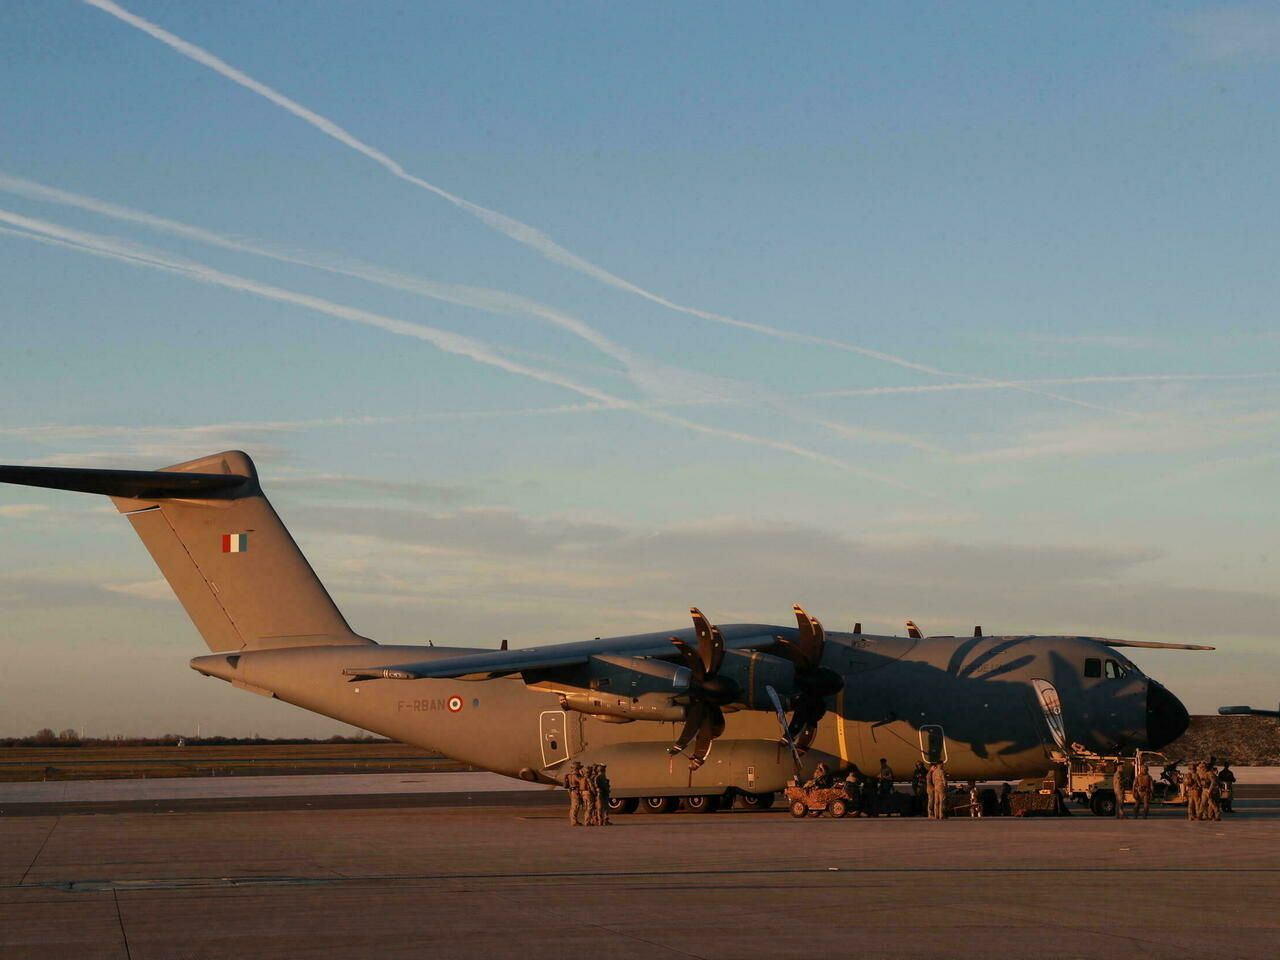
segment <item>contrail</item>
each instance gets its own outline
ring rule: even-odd
[[[283,251],[274,247],[224,235],[145,212],[0,172],[0,189],[30,199],[69,206],[169,234],[223,248],[350,277],[421,296],[502,315],[532,317],[581,338],[623,365],[627,376],[659,404],[740,401],[749,397],[742,388],[728,390],[737,397],[719,396],[713,387],[733,388],[735,384],[653,362],[620,345],[580,319],[534,300],[503,291],[440,282],[334,257],[313,251]],[[749,399],[773,404],[788,415],[843,435],[897,443],[937,452],[934,448],[910,436],[865,430],[816,418],[780,397],[768,396],[757,387]]]
[[[809,393],[804,396],[815,397],[869,396],[887,394],[944,392],[970,390],[984,390],[1032,386],[1077,385],[1105,383],[1201,381],[1267,379],[1280,378],[1280,373],[1243,373],[1239,374],[1156,374],[1134,375],[1100,375],[1073,377],[1008,380],[986,380],[978,382],[841,389]]]
[[[718,427],[712,427],[619,398],[557,375],[508,360],[478,339],[422,324],[412,323],[262,283],[184,259],[174,259],[115,238],[99,236],[0,209],[0,221],[16,229],[0,227],[0,232],[157,270],[291,304],[342,319],[429,342],[441,350],[516,374],[578,393],[611,408],[631,411],[645,417],[706,435],[717,436],[789,453],[927,498],[937,499],[937,495],[848,463],[838,458],[785,441],[779,441]]]
[[[879,351],[838,340],[771,327],[680,304],[646,290],[565,249],[539,230],[498,212],[466,200],[408,172],[391,157],[359,139],[333,121],[313,111],[232,66],[216,56],[108,0],[82,0],[86,3],[148,34],[184,56],[211,69],[282,108],[351,149],[369,158],[394,176],[442,198],[510,238],[541,253],[546,258],[606,284],[684,314],[786,340],[846,351],[923,373],[985,383],[989,378],[948,371]],[[1085,408],[1124,413],[1100,405],[1026,387],[1013,388]]]

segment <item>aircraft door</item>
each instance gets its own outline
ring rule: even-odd
[[[931,724],[924,724],[919,729],[920,746],[922,757],[926,763],[947,762],[947,755],[944,729],[941,725]]]
[[[545,711],[540,714],[540,739],[543,767],[548,768],[567,760],[570,752],[568,738],[569,732],[564,711]]]

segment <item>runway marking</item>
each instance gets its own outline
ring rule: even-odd
[[[18,886],[21,886],[39,858],[61,821],[61,817],[57,817],[36,853],[31,860],[19,881]]]
[[[331,877],[246,876],[242,877],[176,878],[65,881],[48,881],[24,885],[18,884],[0,885],[0,890],[43,888],[66,893],[119,892],[163,890],[314,886],[353,886],[377,882],[407,882],[471,880],[622,879],[652,877],[672,877],[804,875],[841,876],[854,875],[1039,874],[1067,874],[1084,875],[1113,874],[1146,875],[1190,874],[1223,876],[1280,874],[1280,867],[1209,868],[1156,866],[1152,867],[976,867],[968,866],[948,867],[870,868],[820,865],[812,867],[676,871],[666,870],[598,872],[509,873],[446,873],[411,875],[379,875]]]

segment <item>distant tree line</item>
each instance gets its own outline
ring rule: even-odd
[[[300,745],[324,743],[343,744],[386,743],[391,741],[385,738],[366,734],[351,736],[335,735],[324,739],[308,738],[266,738],[255,735],[248,737],[226,737],[222,736],[198,737],[170,733],[157,737],[128,737],[121,735],[106,737],[82,737],[71,727],[56,733],[52,728],[42,728],[32,735],[21,737],[0,737],[0,747],[126,747],[200,745],[220,746],[225,745]]]

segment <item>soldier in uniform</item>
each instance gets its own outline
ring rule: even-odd
[[[1231,771],[1229,761],[1224,761],[1216,779],[1222,790],[1221,808],[1223,813],[1233,813],[1232,804],[1236,779],[1233,771]]]
[[[878,779],[878,795],[882,800],[893,792],[894,773],[886,758],[880,758],[880,765]]]
[[[808,789],[821,788],[825,788],[829,786],[831,780],[828,768],[824,762],[820,762],[815,768],[812,777],[805,781],[804,788]]]
[[[1150,803],[1154,792],[1154,782],[1146,765],[1141,765],[1135,777],[1133,789],[1135,810],[1134,817],[1149,818]]]
[[[564,788],[568,791],[570,804],[569,811],[570,824],[574,826],[583,825],[584,813],[582,781],[584,777],[581,763],[575,760],[570,763],[569,768],[564,780]]]
[[[944,768],[942,762],[935,762],[929,767],[927,784],[928,794],[929,819],[943,819],[945,815],[945,805],[947,782]]]
[[[1187,800],[1187,820],[1202,820],[1201,809],[1202,804],[1200,782],[1197,766],[1193,762],[1181,776],[1183,792]]]
[[[983,818],[983,808],[978,787],[975,780],[970,780],[968,786],[969,808],[971,818]]]
[[[1216,772],[1209,763],[1201,764],[1202,804],[1202,818],[1211,821],[1221,821],[1221,810],[1218,799],[1218,786]]]
[[[1125,801],[1125,793],[1122,763],[1118,762],[1113,766],[1112,785],[1115,801],[1115,818],[1128,818],[1124,811]]]
[[[606,826],[612,825],[609,815],[610,784],[606,772],[606,764],[602,763],[596,765],[594,809],[593,813],[596,824]]]
[[[583,802],[586,825],[599,825],[595,815],[597,807],[598,794],[597,785],[597,764],[588,764],[581,779],[583,795]]]

